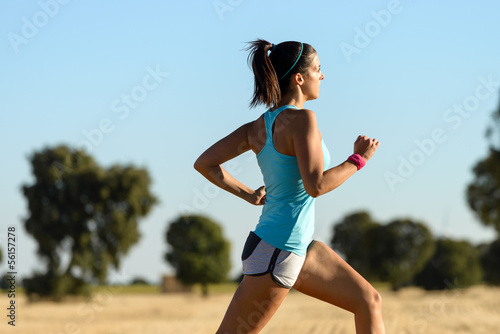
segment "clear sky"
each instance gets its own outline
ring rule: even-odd
[[[254,80],[246,61],[245,42],[261,37],[274,43],[291,40],[306,42],[316,47],[325,77],[319,99],[304,106],[316,112],[320,130],[332,156],[332,165],[340,164],[351,154],[354,140],[360,133],[380,140],[381,146],[367,166],[338,189],[316,200],[316,238],[329,243],[333,223],[358,210],[368,210],[377,221],[384,223],[401,217],[425,222],[436,236],[448,236],[477,243],[493,240],[494,232],[482,226],[466,205],[465,189],[472,178],[471,168],[488,151],[484,132],[499,101],[500,74],[499,1],[363,1],[262,1],[228,0],[206,1],[109,1],[43,0],[0,3],[0,76],[2,160],[0,186],[0,244],[5,254],[7,226],[18,227],[18,275],[27,276],[39,267],[34,240],[23,230],[23,219],[28,216],[27,205],[19,187],[33,182],[28,157],[36,150],[61,144],[85,148],[101,165],[130,164],[147,168],[153,180],[152,190],[161,202],[140,224],[142,237],[123,261],[120,272],[111,272],[111,281],[126,281],[138,275],[157,282],[162,274],[173,272],[164,260],[166,249],[165,233],[170,222],[183,213],[206,214],[222,225],[226,236],[232,243],[233,276],[240,271],[239,255],[248,232],[254,228],[262,208],[252,206],[231,195],[215,189],[191,167],[199,154],[215,141],[264,112],[264,108],[248,109]],[[239,180],[256,189],[263,183],[254,155],[246,153],[227,166]],[[5,255],[0,271],[7,271]]]

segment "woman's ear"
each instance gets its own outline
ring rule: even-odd
[[[304,77],[299,73],[296,73],[292,78],[294,84],[301,85],[302,85],[304,81]]]

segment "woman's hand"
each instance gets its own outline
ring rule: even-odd
[[[362,158],[366,161],[368,161],[372,156],[373,155],[380,144],[380,142],[375,139],[370,139],[369,137],[359,135],[354,144],[354,153],[360,154]]]
[[[256,189],[252,195],[251,194],[247,200],[250,203],[254,205],[264,205],[266,197],[265,186],[262,186],[257,189]]]

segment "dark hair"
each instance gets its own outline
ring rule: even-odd
[[[248,63],[251,64],[255,79],[253,96],[249,106],[252,108],[260,104],[264,104],[268,107],[276,106],[283,95],[287,93],[290,87],[290,79],[294,74],[299,73],[305,76],[317,51],[310,45],[304,42],[302,53],[294,67],[290,69],[299,56],[301,48],[300,42],[290,41],[285,42],[275,45],[274,50],[271,51],[273,44],[262,39],[258,39],[250,43],[246,50],[250,52],[248,56]],[[286,72],[286,76],[282,77]]]

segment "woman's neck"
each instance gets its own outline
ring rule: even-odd
[[[288,96],[284,96],[280,101],[277,107],[280,107],[286,105],[293,105],[300,109],[303,109],[303,106],[306,100],[300,97]]]

